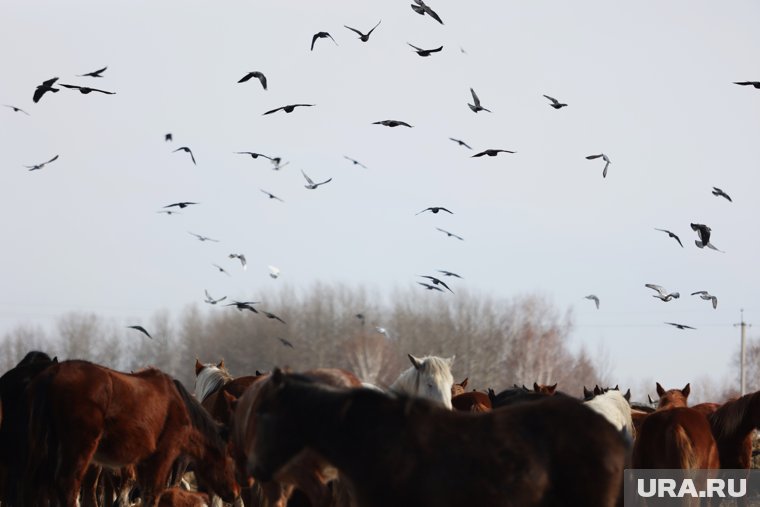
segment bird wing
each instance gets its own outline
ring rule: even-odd
[[[374,30],[379,26],[382,20],[380,20],[366,35],[368,38]]]
[[[316,186],[318,186],[323,185],[332,181],[332,178],[330,178],[322,182],[316,184]]]
[[[423,4],[424,6],[423,8],[426,13],[441,24],[443,24],[443,22],[437,13],[430,8],[430,7]]]
[[[187,152],[190,154],[192,162],[197,166],[196,161],[192,152],[188,147]]]
[[[325,32],[327,37],[328,37],[337,45],[338,45],[336,41],[334,39],[329,33]]]
[[[76,85],[62,84],[62,83],[58,85],[65,88],[73,89],[77,89],[81,90],[83,87]]]
[[[409,124],[403,121],[397,121],[396,123],[399,125],[405,126],[411,128],[413,127]]]
[[[473,88],[470,88],[471,93],[473,98],[474,104],[476,107],[480,107],[480,102],[479,98]]]
[[[661,296],[666,296],[667,294],[666,290],[661,286],[655,284],[651,284],[647,283],[646,285],[645,283],[645,287],[652,289],[658,292]]]
[[[312,39],[311,46],[311,51],[313,51],[314,46],[315,42],[319,37],[319,33],[315,34],[314,34]]]
[[[557,104],[558,104],[558,100],[550,96],[544,94],[543,96],[552,102],[552,103]]]
[[[263,73],[259,72],[254,72],[254,77],[256,77],[260,82],[264,90],[267,90],[267,79],[265,75]]]
[[[606,178],[607,173],[610,163],[608,160],[608,163],[607,161],[603,170],[603,178]]]
[[[247,81],[254,77],[254,72],[249,72],[238,81],[237,83],[242,83]]]
[[[712,302],[712,305],[715,310],[717,307],[718,301],[716,296],[712,296],[711,298]]]
[[[152,336],[148,333],[149,332],[142,327],[142,326],[137,325],[135,326],[128,326],[128,328],[134,329],[139,331],[141,332],[151,339],[152,339]]]
[[[43,163],[42,165],[45,165],[50,163],[58,159],[59,155],[56,155],[49,160]]]
[[[312,179],[302,170],[302,173],[305,178],[310,185],[314,185],[314,183]]]
[[[276,112],[282,109],[284,109],[284,105],[283,107],[279,107],[275,109],[270,110],[262,114],[264,115],[268,115]]]
[[[487,154],[487,150],[477,153],[470,158],[481,157]]]
[[[115,92],[107,91],[99,89],[94,88],[90,88],[91,91],[93,91],[105,94],[111,94],[111,95],[115,94]]]
[[[426,51],[418,47],[411,44],[412,43],[407,43],[408,45],[412,47],[417,51]]]
[[[597,154],[599,155],[594,155],[586,156],[585,158],[589,160],[596,159],[602,157],[602,154]]]
[[[99,75],[103,73],[108,68],[107,66],[102,68],[84,75],[85,76],[100,77]]]
[[[344,25],[344,27],[354,32],[360,36],[361,37],[365,36],[364,35],[362,32],[354,28]]]

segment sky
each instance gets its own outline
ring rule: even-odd
[[[319,281],[371,287],[390,297],[395,289],[415,286],[418,274],[446,268],[465,277],[455,285],[498,298],[540,293],[574,317],[573,345],[605,354],[622,386],[651,378],[673,388],[702,377],[722,381],[737,377],[732,359],[738,350],[740,309],[760,326],[760,241],[757,235],[760,90],[734,85],[733,81],[760,80],[758,2],[654,1],[507,2],[430,0],[445,25],[411,11],[408,0],[303,0],[200,2],[71,2],[8,0],[0,18],[0,103],[22,107],[30,116],[0,107],[0,212],[2,228],[0,335],[24,324],[49,326],[67,312],[93,312],[130,325],[165,309],[177,313],[209,293],[240,300],[284,284],[304,289]],[[87,85],[117,93],[83,95],[67,88],[31,103],[35,86],[56,75],[61,83]],[[691,222],[710,225],[718,252],[695,247]],[[234,151],[253,151],[284,158],[289,164],[276,172],[268,161],[237,155]],[[680,299],[663,304],[644,283],[655,283],[682,294]],[[266,92],[255,79],[238,85],[241,76],[258,69],[270,81]],[[504,148],[518,153],[472,159],[470,155],[485,148]],[[472,86],[489,112],[473,113],[467,106]],[[199,202],[171,216],[156,212],[177,201]],[[707,290],[719,298],[717,311],[690,292]],[[317,105],[264,116],[265,111],[294,102]],[[316,180],[333,179],[316,190],[306,190],[301,170]],[[342,25],[366,31],[381,22],[366,44]],[[387,119],[407,121],[413,128],[388,128],[371,123]],[[584,158],[603,151],[612,161],[606,178],[602,178],[603,161]],[[444,50],[421,59],[407,44]],[[454,215],[415,213],[429,206],[446,206]],[[61,158],[37,172],[25,169],[58,154]],[[570,105],[558,111],[548,106],[544,93]],[[310,52],[311,35],[327,30],[336,42],[320,38]],[[245,273],[229,253],[245,253],[249,266]],[[727,191],[734,203],[711,195],[713,185]],[[683,247],[654,228],[670,229],[681,237]],[[103,78],[76,77],[107,65]],[[185,153],[171,151],[189,145],[198,161],[196,167]],[[279,280],[268,278],[270,263],[283,271]],[[664,321],[688,324],[697,330],[675,330]],[[602,300],[599,311],[584,296],[594,293]],[[459,234],[465,241],[446,237],[436,226]],[[200,243],[188,231],[220,240]],[[449,137],[465,140],[475,151],[456,145]],[[286,202],[270,200],[259,189],[275,193]],[[221,264],[232,276],[219,274],[211,264]],[[368,169],[352,165],[344,155],[360,160]]]

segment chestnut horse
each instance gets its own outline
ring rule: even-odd
[[[29,386],[28,394],[32,406],[29,431],[30,465],[26,480],[28,505],[41,505],[48,500],[66,507],[75,507],[85,471],[90,463],[116,469],[136,464],[144,506],[155,507],[166,485],[173,462],[183,453],[195,460],[197,478],[202,484],[231,503],[240,490],[234,480],[234,464],[227,454],[224,429],[210,418],[206,412],[178,381],[155,369],[149,369],[133,374],[121,373],[89,362],[74,360],[52,365],[36,377]]]
[[[309,447],[336,466],[349,480],[359,505],[366,507],[416,507],[422,505],[449,507],[468,505],[525,507],[559,505],[614,506],[621,493],[626,446],[618,432],[599,415],[583,407],[579,401],[560,397],[545,397],[542,401],[479,414],[450,411],[431,401],[401,394],[391,395],[366,389],[336,389],[315,382],[304,375],[287,374],[275,369],[269,382],[263,384],[252,410],[257,413],[253,449],[249,461],[254,477],[263,480],[270,480],[295,456]]]
[[[479,391],[472,391],[470,392],[465,392],[455,396],[453,396],[451,401],[453,409],[468,412],[483,412],[490,411],[492,408],[491,400],[487,394]]]

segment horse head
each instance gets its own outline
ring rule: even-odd
[[[407,354],[413,366],[403,372],[391,386],[392,389],[432,400],[440,403],[451,410],[451,394],[454,381],[451,372],[451,366],[456,356],[445,358],[435,356],[427,356],[420,358]]]
[[[679,407],[687,407],[688,403],[687,399],[690,393],[690,383],[687,383],[683,389],[674,389],[666,390],[658,383],[656,383],[656,388],[659,399],[657,406],[658,410]]]

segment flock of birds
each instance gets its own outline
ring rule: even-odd
[[[57,93],[63,88],[77,91],[85,96],[92,93],[114,96],[115,92],[83,85],[59,83],[56,76],[37,85],[32,97],[33,103],[38,104],[47,93]],[[275,314],[255,308],[261,302],[251,301],[232,301],[225,304],[240,311],[245,310],[285,324],[284,320]],[[721,251],[711,241],[711,228],[704,224],[690,223],[691,227],[697,234],[696,247]],[[431,275],[419,275],[426,280],[416,282],[428,291],[455,293],[440,277]],[[442,25],[444,24],[440,16],[422,0],[412,0],[411,9],[417,14],[429,17]],[[233,153],[257,159],[262,158],[270,161],[274,170],[279,170],[288,164],[279,157],[251,151],[239,151]],[[254,70],[246,73],[236,82],[242,84],[256,79],[264,91],[268,89],[268,79],[262,71]],[[670,292],[660,285],[646,283],[644,286],[657,292],[653,296],[665,302],[680,298],[679,292]],[[316,104],[297,103],[280,106],[263,112],[264,116],[280,112],[291,114],[298,108],[313,108]],[[470,88],[472,102],[466,104],[473,113],[492,112],[483,103],[474,89]],[[180,210],[200,203],[190,201],[182,201],[166,205],[156,213],[176,214]],[[501,154],[515,154],[517,151],[500,148],[490,148],[475,153],[471,157],[495,157]],[[373,32],[382,24],[381,19],[367,33],[344,24],[345,28],[355,33],[361,42],[368,43]],[[601,159],[604,163],[601,177],[606,178],[612,160],[605,152],[586,156],[588,160]],[[306,189],[314,190],[331,182],[331,177],[317,182],[302,170]],[[412,124],[395,119],[386,119],[372,123],[391,128],[400,127],[413,128]],[[314,51],[316,43],[321,39],[328,39],[338,46],[337,42],[329,32],[321,31],[312,35],[310,51]],[[429,57],[443,50],[443,46],[426,49],[407,43],[421,57]],[[690,294],[711,302],[713,308],[717,308],[718,298],[703,289]],[[44,162],[25,166],[30,171],[40,171],[60,158],[57,154]],[[429,206],[415,214],[438,213],[454,214],[444,206]],[[103,78],[108,66],[76,77],[94,79]],[[553,109],[560,110],[569,105],[549,95],[543,94]],[[172,151],[186,153],[194,165],[198,165],[194,153],[189,146],[180,146]],[[228,297],[213,298],[206,289],[204,303],[215,305],[225,301]],[[239,260],[244,271],[247,267],[247,260],[243,253],[230,253],[228,258]],[[712,194],[733,203],[730,196],[720,188],[713,187]],[[202,242],[219,242],[214,238],[188,231],[193,236]],[[735,85],[750,86],[760,90],[760,81],[738,81]],[[451,141],[464,148],[475,151],[470,145],[461,139],[450,137]],[[439,231],[448,237],[464,241],[462,236],[438,227]],[[440,276],[463,279],[459,274],[445,270],[438,270]],[[284,202],[281,198],[265,189],[259,189],[268,199]],[[669,230],[656,228],[676,240],[680,246],[684,246],[679,236]],[[127,326],[142,333],[149,338],[153,338],[145,328],[139,325]],[[596,309],[600,308],[600,298],[593,293],[585,297],[594,302]],[[351,164],[367,169],[364,164],[352,157],[344,156]],[[280,269],[269,265],[271,278],[280,277]],[[27,111],[14,105],[4,105],[13,111],[28,115]],[[672,322],[665,322],[680,329],[695,329],[691,326]],[[230,275],[225,268],[217,264],[212,264],[219,272]],[[164,137],[165,142],[174,142],[173,135],[167,132]],[[288,340],[280,339],[284,346],[294,347]]]

